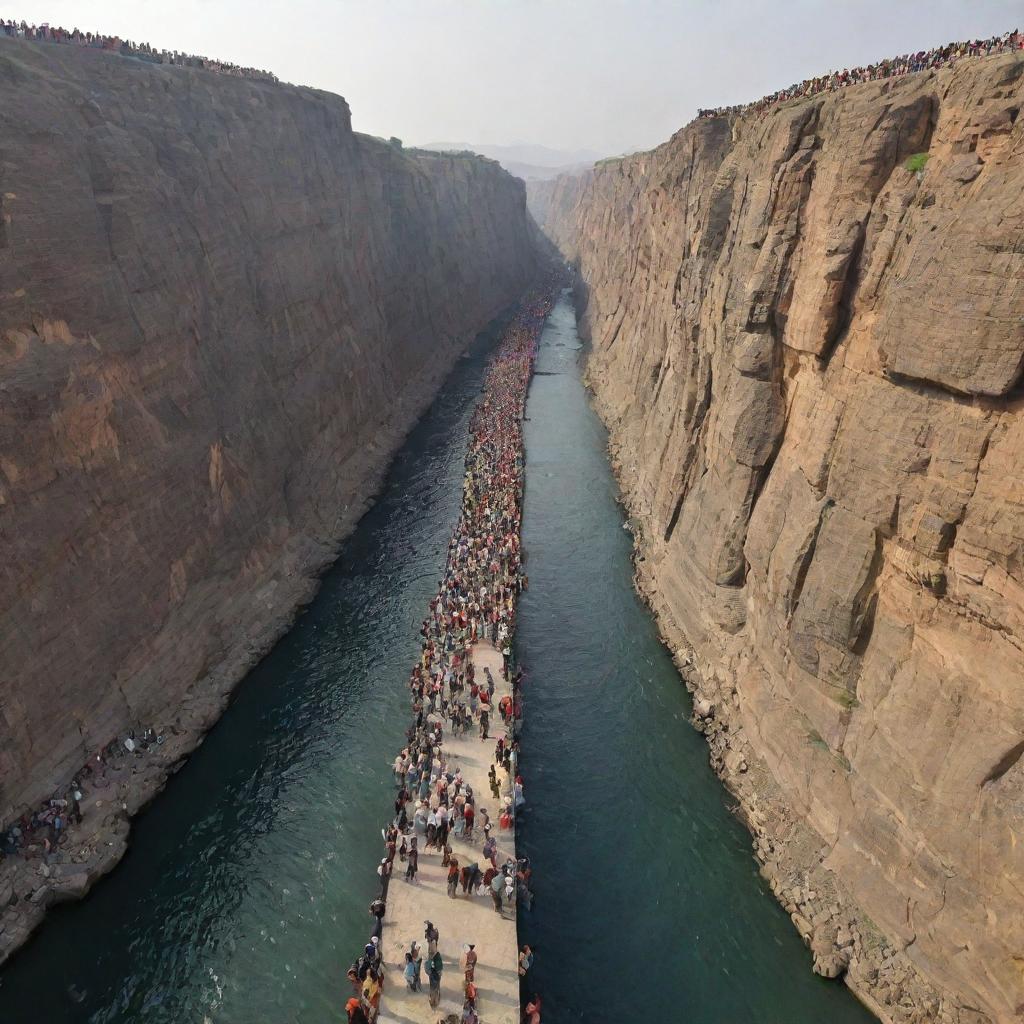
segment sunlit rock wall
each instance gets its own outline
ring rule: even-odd
[[[1024,414],[1024,117],[1024,58],[1002,56],[787,104],[763,117],[696,121],[654,151],[603,164],[581,179],[563,179],[534,201],[551,236],[580,269],[584,326],[592,340],[589,373],[640,539],[641,571],[670,642],[692,646],[699,714],[715,722],[715,760],[750,807],[770,788],[816,838],[807,859],[821,862],[859,923],[864,940],[844,953],[853,983],[887,1019],[1017,1021],[1024,998]],[[935,1003],[894,982],[864,953],[876,931],[943,997]],[[836,914],[804,920],[814,901],[782,895],[813,937],[837,940]],[[904,166],[918,152],[930,155],[920,176]]]

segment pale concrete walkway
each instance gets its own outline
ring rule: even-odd
[[[490,894],[466,897],[459,888],[455,900],[447,896],[447,869],[442,867],[440,852],[420,850],[417,880],[411,884],[404,877],[405,866],[396,858],[389,890],[382,940],[386,975],[379,1020],[391,1024],[434,1024],[451,1012],[462,1018],[464,973],[460,963],[465,943],[474,943],[478,957],[475,973],[478,1011],[482,1024],[519,1024],[518,952],[515,907],[505,907],[500,915],[495,912]],[[498,701],[511,690],[503,677],[501,654],[487,641],[473,647],[472,656],[477,682],[485,683],[484,667],[489,667],[496,685],[489,740],[481,741],[477,726],[461,737],[452,737],[446,727],[443,748],[452,769],[459,768],[473,792],[478,812],[471,843],[451,834],[448,842],[461,867],[475,862],[487,869],[481,852],[484,840],[478,809],[487,808],[498,843],[498,864],[515,855],[514,830],[499,829],[500,809],[489,788],[488,773],[495,745],[505,728],[497,709]],[[440,933],[439,947],[444,963],[439,1008],[429,1007],[424,920],[431,920]],[[420,942],[424,959],[421,992],[410,992],[404,978],[404,955],[413,940]],[[511,782],[499,768],[502,795],[511,795]]]

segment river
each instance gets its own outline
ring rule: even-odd
[[[408,721],[406,677],[418,653],[418,627],[439,580],[459,503],[466,427],[496,335],[494,328],[479,338],[399,452],[380,498],[345,544],[317,597],[266,659],[244,681],[219,724],[133,828],[130,851],[120,866],[80,904],[55,909],[33,941],[7,965],[0,980],[0,1019],[7,1024],[285,1024],[332,1024],[344,1018],[345,968],[365,940],[381,822],[392,801],[390,764]],[[841,985],[813,977],[805,948],[757,875],[748,836],[728,810],[728,797],[708,766],[704,740],[688,725],[689,699],[631,585],[630,544],[605,454],[605,434],[580,384],[580,345],[568,299],[560,300],[545,330],[527,413],[527,491],[524,525],[530,587],[521,600],[518,652],[528,674],[523,747],[528,808],[520,836],[535,868],[536,906],[521,918],[521,936],[538,948],[531,984],[545,996],[544,1024],[566,1021],[683,1020],[697,1024],[848,1024],[873,1020]]]

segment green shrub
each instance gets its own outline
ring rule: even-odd
[[[907,170],[913,173],[919,173],[923,171],[929,159],[930,154],[926,152],[922,152],[913,155],[908,158],[904,165]]]
[[[817,730],[813,729],[805,736],[811,745],[830,754],[832,750]]]
[[[841,690],[834,695],[834,699],[843,707],[850,710],[860,707],[860,702],[854,694],[846,690]]]

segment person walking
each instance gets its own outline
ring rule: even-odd
[[[491,862],[492,867],[496,868],[497,844],[496,840],[490,834],[490,824],[485,827],[486,839],[482,851],[483,857]]]
[[[392,871],[392,862],[385,857],[381,861],[378,867],[377,872],[381,881],[381,897],[386,900]]]
[[[431,921],[427,920],[423,922],[425,926],[424,936],[428,944],[428,960],[433,957],[437,950],[439,942],[439,931]]]
[[[416,991],[416,966],[411,953],[406,951],[405,956],[405,964],[403,972],[409,991]]]
[[[421,970],[423,962],[422,949],[418,942],[414,940],[410,945],[409,952],[414,969],[414,980],[413,991],[420,991],[422,979]]]
[[[418,869],[418,860],[417,839],[413,836],[408,854],[406,874],[406,881],[414,882]]]
[[[429,986],[429,1005],[435,1009],[440,1005],[441,992],[440,988],[443,969],[443,961],[439,951],[435,951],[433,955],[428,961],[427,970]]]
[[[504,890],[504,875],[500,872],[496,872],[489,887],[494,907],[496,913],[502,914],[502,897]]]
[[[473,984],[475,979],[475,969],[478,959],[478,955],[475,950],[475,945],[471,943],[466,945],[464,951],[462,959],[462,964],[464,972],[464,979],[467,986]]]

